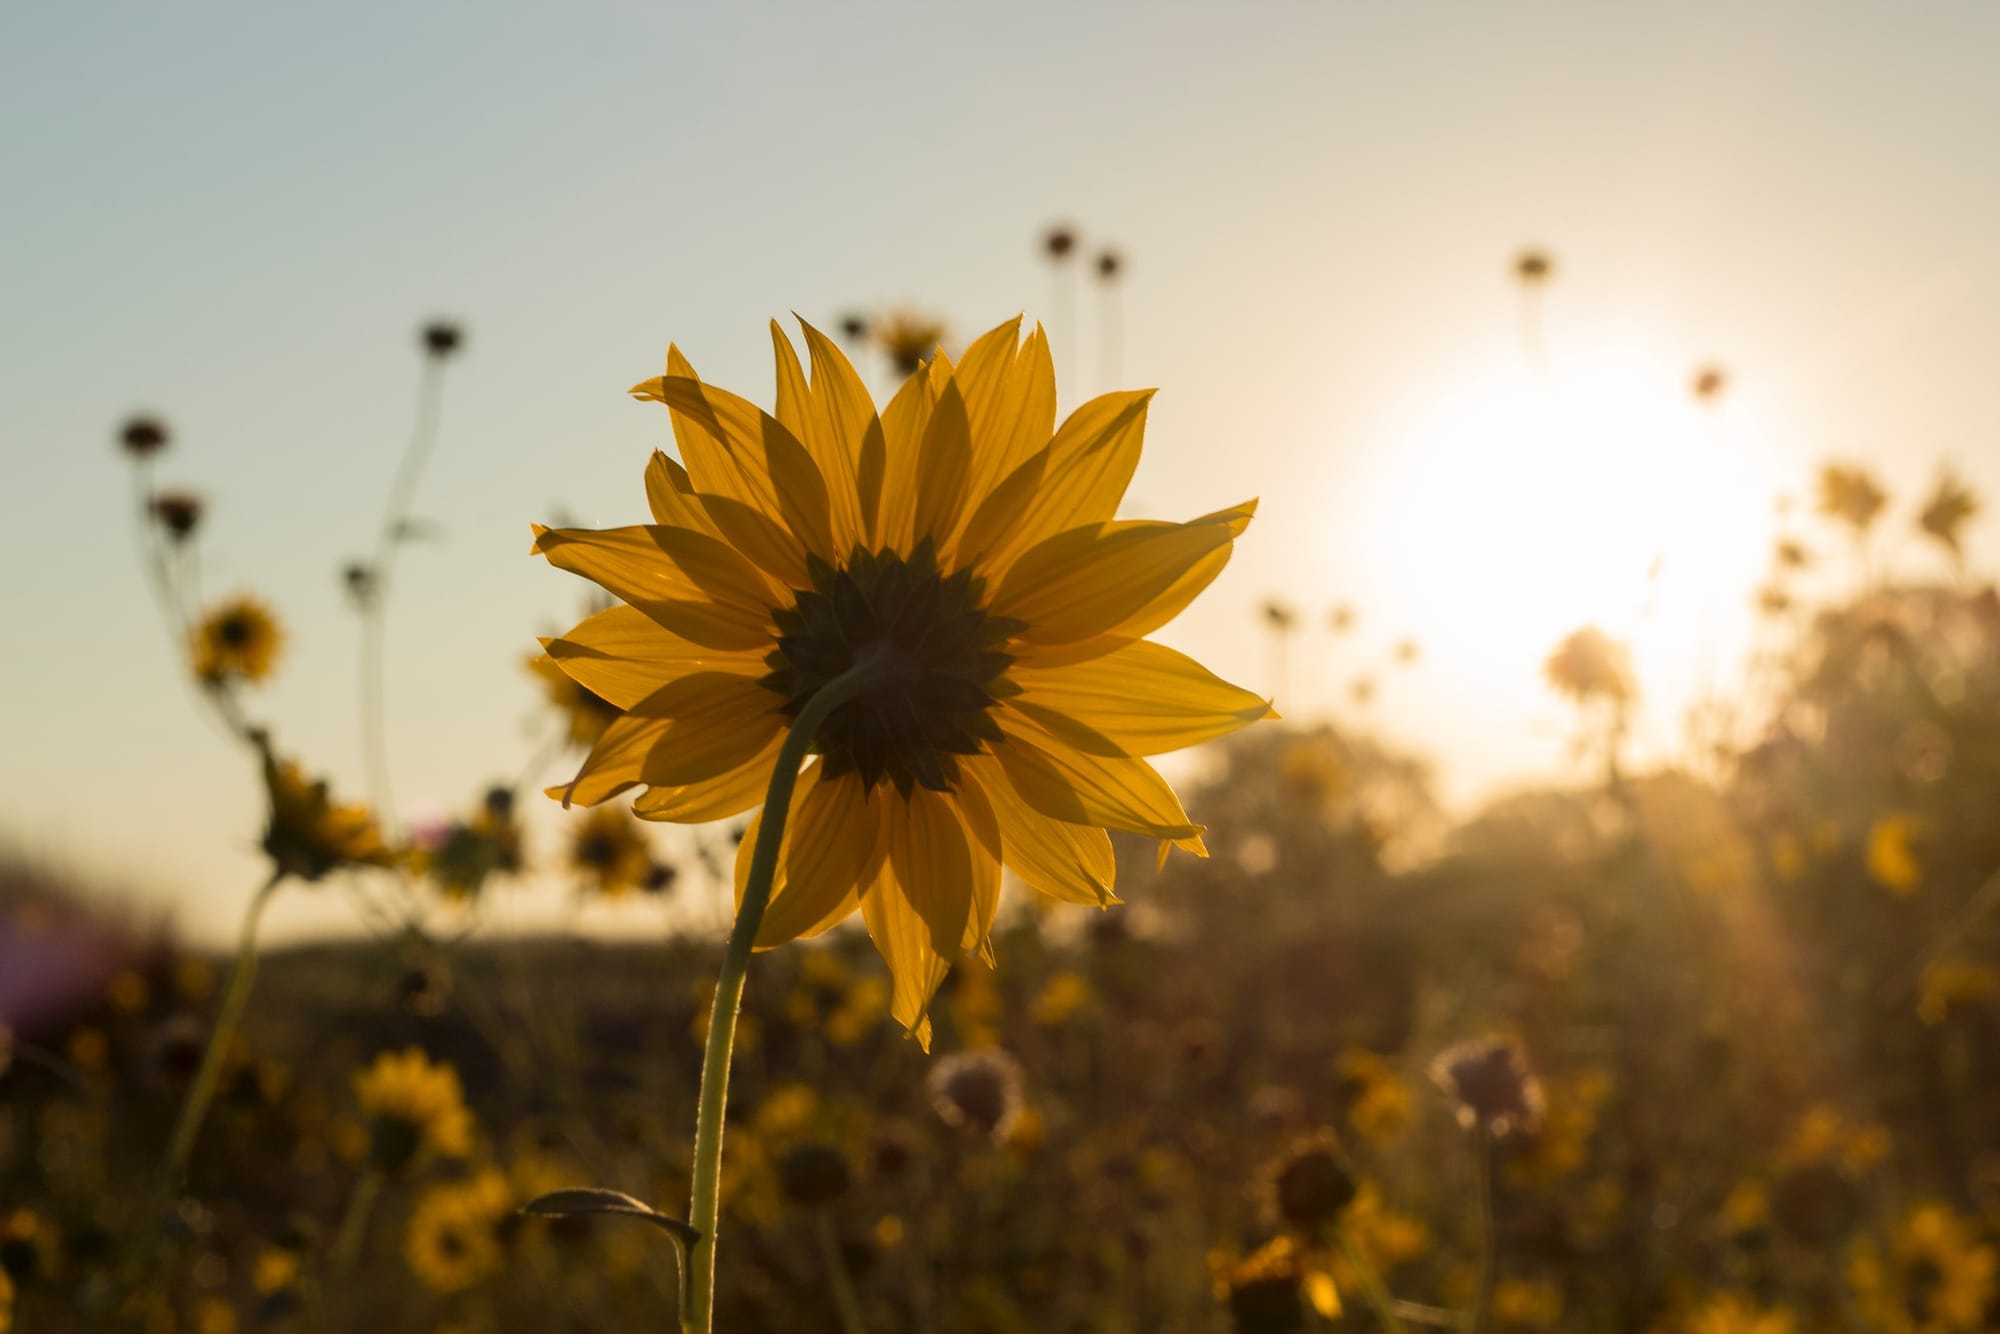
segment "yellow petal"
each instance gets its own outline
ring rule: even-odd
[[[1101,907],[1118,901],[1114,891],[1116,866],[1112,846],[1104,830],[1054,819],[1025,804],[995,759],[984,755],[959,760],[969,786],[976,786],[989,804],[997,820],[1004,864],[1032,889],[1057,900]]]
[[[543,646],[555,663],[573,680],[620,709],[629,709],[671,679],[708,668],[754,675],[762,669],[761,656],[754,653],[732,653],[710,648],[669,632],[634,606],[618,605],[592,615],[559,638],[543,640]]]
[[[819,765],[802,773],[792,800],[771,899],[756,937],[756,949],[768,949],[800,937],[818,935],[854,913],[861,887],[873,881],[886,851],[881,834],[882,802],[870,802],[857,775],[849,773],[827,781]],[[740,909],[763,815],[760,811],[746,831],[736,863],[736,899]]]
[[[975,860],[964,826],[949,796],[918,787],[906,798],[884,792],[888,855],[907,900],[930,927],[933,947],[944,957],[953,957],[962,947],[974,900]]]
[[[1016,667],[1009,676],[1022,690],[1009,704],[1078,749],[1101,755],[1154,755],[1207,741],[1276,714],[1266,699],[1221,680],[1186,655],[1147,641],[1133,641],[1087,663],[1048,670]]]
[[[729,818],[762,804],[784,734],[775,734],[761,751],[732,769],[696,784],[652,787],[635,799],[633,813],[645,820],[693,824]]]
[[[693,529],[712,537],[721,536],[698,499],[691,480],[683,467],[663,451],[655,450],[646,469],[645,483],[649,507],[657,524]]]
[[[873,441],[865,440],[860,472],[864,506],[871,486],[880,491],[879,507],[871,533],[871,545],[906,551],[912,545],[918,492],[918,475],[923,442],[933,403],[927,374],[922,370],[908,378],[880,413],[881,462],[876,465],[867,452]]]
[[[1015,559],[1038,543],[1065,531],[1112,521],[1140,459],[1147,413],[1153,390],[1103,394],[1074,411],[1041,454],[1020,465],[1040,478],[1031,503],[1022,505],[1013,516],[997,515],[999,539],[978,555],[984,568],[999,577]]]
[[[700,645],[723,650],[754,649],[770,643],[769,583],[724,543],[691,530],[662,525],[632,526],[605,530],[547,529],[536,524],[534,549],[558,567],[591,579],[668,630]]]
[[[963,951],[977,953],[990,967],[994,962],[991,932],[1000,899],[1003,843],[995,814],[982,790],[967,784],[952,793],[951,800],[968,835],[968,846],[972,860],[971,907],[960,945]]]
[[[668,721],[669,726],[642,763],[640,776],[649,786],[676,787],[712,780],[731,772],[763,750],[786,727],[778,696],[758,684],[754,677],[706,670],[678,678],[636,705],[627,718]]]
[[[797,432],[820,468],[829,492],[831,533],[835,550],[843,555],[867,540],[859,492],[858,467],[862,441],[875,413],[871,397],[838,348],[802,320],[811,359],[813,375],[804,400],[804,431]],[[774,323],[774,338],[783,342],[782,358],[796,366],[795,354]]]
[[[954,380],[948,380],[935,403],[926,426],[916,476],[917,494],[911,529],[915,540],[931,539],[941,555],[949,555],[958,528],[970,466],[972,440],[964,402]]]
[[[1217,552],[1225,550],[1247,524],[1256,507],[1253,501],[1182,524],[1135,521],[1072,530],[1047,539],[1027,551],[1008,571],[993,601],[992,611],[1027,624],[1019,638],[1033,644],[1064,644],[1107,634],[1150,614],[1157,604],[1177,594],[1187,576]]]
[[[664,719],[636,718],[628,714],[612,721],[589,752],[572,781],[545,790],[566,805],[593,806],[643,781],[644,761],[665,736],[669,725]]]
[[[1014,320],[987,335],[969,348],[959,370],[974,439],[974,472],[968,493],[975,508],[1006,478],[1050,442],[1055,423],[1056,393],[1053,365],[1044,331],[1038,324],[1018,351],[1012,347],[1020,321]],[[1011,357],[997,386],[992,382],[984,357],[975,363],[975,353],[989,338],[999,342],[1002,335]]]
[[[928,1014],[931,1001],[949,969],[948,959],[935,948],[931,926],[911,903],[890,864],[885,861],[872,884],[861,895],[860,905],[866,928],[889,969],[892,983],[891,1013],[914,1036],[924,1052],[930,1049],[931,1025]]]
[[[758,508],[725,496],[703,493],[699,497],[700,502],[729,546],[749,559],[756,568],[774,577],[778,584],[790,590],[810,586],[809,568],[805,550],[783,526]]]
[[[993,750],[1010,784],[1025,804],[1051,818],[1074,824],[1090,825],[1147,835],[1205,855],[1200,838],[1201,828],[1191,823],[1172,789],[1143,758],[1090,755],[1072,748],[1003,704],[992,716],[1007,740]]]
[[[784,425],[739,396],[707,385],[692,376],[670,373],[633,387],[633,395],[668,404],[687,471],[699,493],[720,496],[764,513],[801,541],[804,548],[831,560],[830,503],[826,482],[808,451]]]

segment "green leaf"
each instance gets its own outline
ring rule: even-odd
[[[684,1221],[662,1213],[632,1197],[610,1189],[581,1187],[562,1189],[544,1194],[522,1206],[522,1213],[544,1216],[614,1215],[638,1218],[650,1223],[665,1232],[682,1252],[699,1240],[700,1233]]]

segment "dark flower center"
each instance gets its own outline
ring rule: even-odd
[[[1016,690],[1003,676],[1014,659],[1000,647],[1024,625],[986,612],[980,605],[985,586],[968,570],[942,573],[928,538],[908,554],[857,549],[839,569],[812,559],[813,588],[797,592],[793,607],[777,611],[778,647],[765,658],[772,670],[761,683],[784,698],[782,712],[795,717],[816,692],[862,661],[885,664],[884,684],[832,710],[815,738],[829,777],[856,771],[870,790],[885,776],[907,797],[915,786],[950,792],[960,778],[956,756],[979,754],[983,743],[1002,740],[988,712],[997,700]]]
[[[224,616],[217,627],[217,637],[223,645],[234,650],[246,647],[253,637],[253,629],[247,617],[235,614]]]

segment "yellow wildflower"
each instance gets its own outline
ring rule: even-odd
[[[1611,639],[1595,626],[1587,626],[1570,633],[1556,648],[1544,664],[1545,675],[1551,687],[1581,703],[1601,699],[1617,705],[1629,701],[1635,692],[1627,647]]]
[[[1795,1334],[1795,1317],[1785,1308],[1762,1308],[1744,1298],[1731,1294],[1722,1294],[1707,1301],[1693,1312],[1681,1328],[1688,1334]]]
[[[413,1273],[432,1291],[447,1295],[467,1289],[498,1272],[504,1259],[499,1230],[513,1211],[515,1199],[505,1176],[490,1168],[466,1180],[433,1185],[420,1196],[411,1212],[405,1239],[404,1255]]]
[[[608,726],[620,716],[621,710],[578,682],[544,653],[528,658],[528,667],[542,685],[548,702],[564,719],[566,737],[572,745],[593,746]]]
[[[1913,893],[1922,881],[1922,868],[1912,846],[1916,825],[1911,817],[1899,814],[1882,817],[1871,827],[1866,850],[1866,867],[1870,878],[1899,897]]]
[[[1820,513],[1848,524],[1859,536],[1869,529],[1887,503],[1887,498],[1871,474],[1857,466],[1827,464],[1821,470],[1818,481]]]
[[[897,310],[874,322],[871,331],[899,374],[910,377],[932,361],[946,335],[946,328],[941,321],[907,310]]]
[[[1969,1223],[1943,1204],[1927,1203],[1912,1207],[1885,1252],[1873,1242],[1860,1242],[1850,1259],[1848,1277],[1859,1304],[1873,1327],[1894,1334],[1968,1334],[1988,1328],[1984,1316],[1995,1295],[2000,1259],[1992,1246],[1978,1242]]]
[[[277,760],[264,740],[259,738],[269,812],[263,847],[281,872],[309,881],[316,881],[344,866],[387,866],[395,862],[395,854],[384,844],[373,814],[365,805],[334,803],[325,780],[308,780],[296,762]]]
[[[616,897],[644,885],[651,870],[652,862],[646,841],[634,820],[621,808],[605,807],[589,813],[576,830],[570,843],[569,858],[573,868],[588,878],[597,891],[609,897]]]
[[[1965,523],[1977,514],[1980,506],[1977,496],[1955,473],[1948,469],[1940,474],[1936,487],[1919,514],[1918,525],[1921,531],[1944,547],[1956,559],[1962,554],[1960,532]]]
[[[260,683],[271,674],[283,643],[283,635],[275,619],[262,603],[248,596],[239,596],[215,607],[192,629],[190,647],[193,669],[198,679],[216,688],[237,682]]]
[[[1003,862],[1033,889],[1073,903],[1110,903],[1114,868],[1106,828],[1121,829],[1202,855],[1201,832],[1145,757],[1215,738],[1272,714],[1267,702],[1143,637],[1179,613],[1221,570],[1256,506],[1247,502],[1183,524],[1117,520],[1116,509],[1139,458],[1150,392],[1113,393],[1086,402],[1057,430],[1052,362],[1040,330],[1020,346],[1018,319],[973,342],[958,366],[941,356],[912,376],[881,413],[836,345],[808,326],[813,379],[774,324],[780,382],[774,416],[699,380],[676,348],[663,375],[635,387],[634,396],[667,404],[684,464],[656,453],[646,478],[655,524],[601,531],[536,529],[535,551],[625,600],[544,647],[571,677],[624,710],[559,796],[592,805],[642,783],[639,816],[686,823],[729,817],[758,804],[790,724],[826,690],[859,692],[826,715],[793,798],[771,900],[756,941],[763,949],[819,933],[859,910],[894,977],[893,1015],[927,1042],[929,999],[962,952],[988,956]],[[758,837],[755,819],[736,862],[740,896]]]
[[[1502,1328],[1529,1329],[1553,1329],[1560,1323],[1564,1304],[1561,1290],[1546,1280],[1527,1280],[1510,1277],[1498,1281],[1492,1296],[1492,1313],[1495,1323]]]
[[[1074,970],[1062,970],[1051,976],[1034,1003],[1033,1014],[1036,1023],[1050,1027],[1059,1027],[1067,1023],[1090,1004],[1092,994],[1088,980]]]
[[[354,1080],[357,1100],[369,1126],[370,1156],[376,1166],[391,1173],[400,1172],[425,1151],[444,1157],[463,1157],[470,1151],[472,1124],[457,1074],[448,1064],[433,1064],[422,1050],[413,1046],[400,1053],[384,1052]]]

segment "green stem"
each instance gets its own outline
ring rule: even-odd
[[[1470,1326],[1472,1334],[1484,1334],[1491,1326],[1493,1300],[1497,1284],[1497,1225],[1492,1168],[1492,1134],[1482,1122],[1473,1131],[1481,1228],[1478,1286]]]
[[[182,1178],[218,1086],[226,1056],[247,1004],[256,970],[256,934],[264,910],[284,876],[276,870],[252,899],[241,924],[239,944],[230,981],[195,1077],[180,1111],[145,1212],[140,1216],[115,1285],[113,1306],[145,1280],[161,1230],[157,1222]]]
[[[369,1168],[357,1182],[341,1224],[332,1256],[332,1287],[338,1290],[344,1288],[357,1260],[372,1214],[385,1180],[383,1173],[379,1169]]]
[[[1406,1327],[1396,1302],[1387,1291],[1378,1273],[1363,1251],[1353,1243],[1343,1228],[1335,1231],[1337,1246],[1353,1271],[1369,1305],[1375,1312],[1384,1329],[1393,1334],[1405,1334]]]
[[[742,900],[726,945],[709,1020],[699,1095],[689,1222],[698,1235],[688,1248],[681,1323],[684,1334],[710,1334],[713,1325],[715,1244],[718,1219],[724,1117],[733,1043],[749,958],[769,900],[794,787],[820,726],[832,711],[896,672],[892,664],[872,657],[858,662],[807,699],[781,746],[768,788]]]
[[[835,1308],[842,1334],[866,1334],[866,1327],[862,1318],[858,1301],[841,1254],[832,1211],[823,1207],[817,1210],[816,1227],[827,1270]]]

